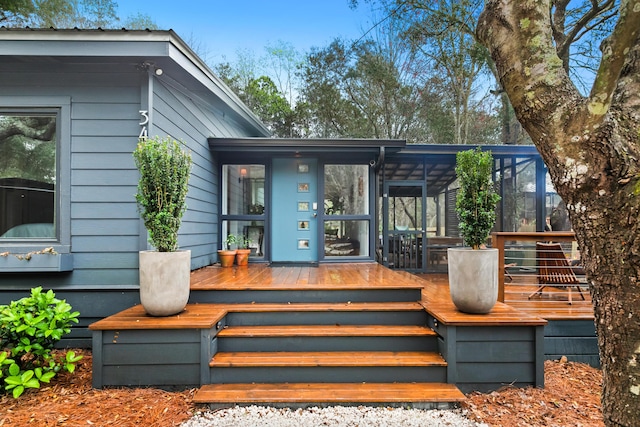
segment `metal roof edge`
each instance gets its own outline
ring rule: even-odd
[[[116,41],[121,41],[123,33],[135,41],[146,41],[154,39],[160,41],[169,41],[171,37],[171,33],[176,34],[171,30],[129,30],[124,28],[118,29],[101,29],[103,28],[89,29],[71,28],[67,29],[45,28],[15,28],[0,26],[0,40],[44,41],[49,40],[105,41],[105,40]]]
[[[505,155],[522,154],[524,155],[539,154],[536,145],[468,145],[446,144],[408,144],[397,154],[454,154],[459,151],[463,151],[480,147],[482,150],[489,151],[496,155]]]
[[[226,149],[240,150],[243,149],[255,149],[274,150],[285,149],[301,151],[324,149],[376,150],[376,152],[382,147],[400,150],[407,145],[405,140],[351,138],[258,138],[226,138],[210,137],[208,140],[210,148],[214,150],[224,151]]]

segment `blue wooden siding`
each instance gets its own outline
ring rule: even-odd
[[[187,211],[184,216],[178,243],[181,248],[191,250],[192,260],[192,268],[197,268],[211,264],[216,260],[217,242],[217,231],[218,183],[217,172],[214,168],[213,156],[208,146],[207,136],[221,132],[228,132],[224,121],[216,121],[215,118],[223,118],[224,114],[213,105],[208,106],[211,110],[206,114],[202,113],[202,106],[192,98],[173,88],[155,80],[153,102],[153,123],[152,132],[158,135],[171,135],[186,142],[191,154],[193,163],[187,202]]]
[[[137,262],[139,219],[133,196],[136,188],[137,174],[131,155],[139,132],[140,78],[135,69],[111,73],[79,72],[77,67],[56,66],[52,68],[42,67],[42,73],[33,72],[36,67],[25,67],[14,74],[2,69],[0,105],[10,107],[3,99],[4,95],[36,100],[44,94],[51,96],[65,96],[71,98],[70,121],[70,134],[62,134],[60,144],[70,144],[70,170],[60,170],[62,189],[69,188],[68,193],[60,196],[70,202],[70,218],[59,218],[59,222],[68,224],[71,230],[71,251],[74,257],[74,272],[42,275],[23,274],[10,276],[0,275],[0,283],[5,288],[26,290],[38,284],[56,290],[62,287],[67,290],[120,288],[118,289],[137,289]],[[91,317],[92,313],[83,313],[83,307],[76,307],[84,315]],[[0,297],[3,303],[7,302],[3,293]]]
[[[71,144],[68,157],[69,170],[61,170],[61,181],[66,181],[68,190],[62,196],[70,205],[70,217],[59,219],[70,227],[70,239],[74,268],[72,272],[45,274],[0,274],[0,304],[5,304],[19,295],[24,297],[30,288],[39,285],[59,291],[86,293],[88,298],[104,298],[89,305],[85,299],[75,299],[84,322],[115,313],[138,302],[138,252],[146,239],[146,231],[142,225],[134,198],[138,177],[132,155],[140,130],[140,113],[146,76],[128,64],[121,67],[42,65],[39,70],[37,64],[0,64],[0,107],[11,107],[10,99],[36,100],[44,96],[57,96],[70,98],[70,134],[62,134],[61,144]],[[209,149],[207,138],[214,136],[230,137],[251,136],[247,125],[240,126],[230,108],[213,95],[193,95],[155,79],[153,87],[153,121],[150,135],[171,136],[186,142],[193,159],[193,165],[187,207],[179,237],[179,246],[192,251],[192,269],[207,265],[216,260],[219,180],[216,161]],[[18,247],[0,246],[1,251],[19,252]],[[99,295],[95,291],[119,291]],[[90,336],[81,332],[83,339]]]

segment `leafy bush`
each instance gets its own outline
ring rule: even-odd
[[[55,357],[52,353],[55,344],[66,334],[70,332],[71,323],[78,323],[79,312],[72,312],[72,307],[66,301],[57,299],[53,291],[43,292],[41,286],[31,290],[31,296],[0,306],[0,378],[4,380],[4,386],[0,386],[0,391],[11,392],[16,399],[28,388],[39,388],[41,382],[48,383],[61,369],[73,373],[77,362],[82,358],[70,350],[62,357]]]
[[[459,228],[466,244],[476,249],[480,248],[486,241],[496,221],[496,206],[501,197],[496,192],[492,178],[493,157],[490,151],[484,152],[479,148],[457,152],[455,169],[460,185],[456,198],[456,210],[459,220]]]
[[[172,252],[177,250],[178,231],[180,227],[182,217],[186,209],[186,198],[191,165],[191,155],[181,150],[181,143],[168,137],[161,139],[157,137],[140,140],[133,154],[136,165],[140,173],[140,177],[136,198],[145,226],[149,233],[150,242],[159,252]]]

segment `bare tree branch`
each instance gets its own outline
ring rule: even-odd
[[[39,128],[31,127],[21,120],[12,120],[10,123],[0,128],[0,142],[10,137],[17,135],[22,135],[31,139],[43,141],[50,141],[54,136],[56,129],[55,121],[51,120],[47,122],[45,127]]]

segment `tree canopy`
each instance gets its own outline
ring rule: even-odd
[[[117,28],[121,19],[117,13],[118,3],[114,0],[0,0],[0,25],[12,27],[21,27],[28,26],[38,28],[47,28],[51,27],[60,29],[71,28],[93,29],[98,28]],[[139,13],[128,17],[124,21],[125,27],[129,29],[157,29],[155,22],[146,14]]]

